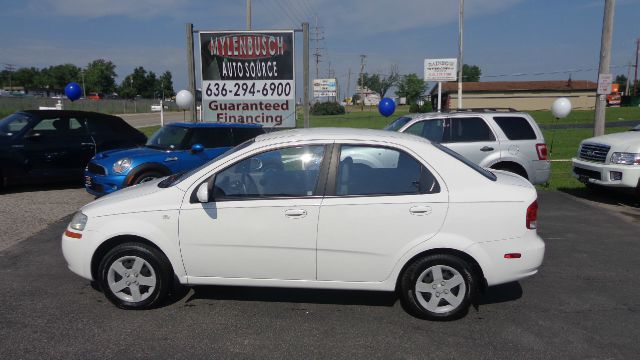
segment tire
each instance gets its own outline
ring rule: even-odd
[[[507,165],[502,165],[498,164],[491,168],[498,170],[501,170],[513,173],[523,177],[528,180],[529,180],[528,176],[525,171],[517,166]]]
[[[98,281],[100,288],[108,300],[118,307],[124,309],[147,309],[155,307],[162,303],[167,298],[173,279],[173,273],[167,259],[159,250],[141,243],[125,243],[115,247],[104,256],[98,268]]]
[[[460,318],[467,314],[469,307],[477,292],[479,282],[468,263],[458,257],[446,254],[434,254],[417,259],[406,268],[401,276],[399,291],[402,303],[406,311],[421,319],[445,321]]]
[[[137,175],[132,184],[138,184],[154,180],[161,177],[162,177],[166,176],[156,171],[147,171]]]

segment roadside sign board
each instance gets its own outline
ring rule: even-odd
[[[337,83],[335,77],[330,79],[313,79],[313,97],[333,97],[337,96]]]
[[[457,81],[457,59],[453,58],[447,59],[425,59],[424,64],[424,81],[435,81],[439,82],[452,81]]]
[[[598,80],[598,84],[597,95],[607,95],[611,93],[612,91],[612,85],[613,79],[612,74],[599,74]]]
[[[203,120],[209,122],[238,123],[256,123],[268,127],[280,128],[295,127],[296,122],[294,50],[294,30],[270,31],[203,31],[199,33],[200,38]]]

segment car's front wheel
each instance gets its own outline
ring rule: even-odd
[[[163,254],[155,248],[139,243],[125,243],[115,247],[105,255],[99,266],[99,284],[107,299],[117,306],[124,309],[146,309],[159,305],[167,296],[171,284],[172,274],[170,265]]]
[[[408,312],[420,318],[432,320],[452,320],[462,317],[466,314],[477,289],[477,280],[468,263],[458,257],[446,254],[435,254],[419,258],[409,265],[402,274],[399,288],[401,301]]]
[[[153,171],[148,171],[139,175],[134,179],[133,184],[138,184],[146,182],[151,181],[164,176],[161,173]]]

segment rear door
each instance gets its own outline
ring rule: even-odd
[[[321,207],[318,227],[317,260],[318,281],[356,281],[379,282],[385,280],[391,273],[399,258],[413,246],[430,238],[438,232],[445,218],[448,206],[448,194],[444,185],[427,166],[419,161],[405,149],[400,149],[379,145],[344,144],[333,157],[329,179],[336,179],[328,182],[327,193]]]
[[[476,116],[470,116],[468,117],[453,117],[448,119],[448,126],[450,130],[449,139],[443,142],[444,145],[464,156],[473,162],[482,166],[489,166],[500,159],[500,144],[491,128],[483,118]]]

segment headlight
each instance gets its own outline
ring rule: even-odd
[[[72,219],[69,225],[70,228],[79,231],[83,231],[86,225],[87,221],[87,216],[81,212],[77,212]]]
[[[115,173],[122,173],[128,171],[131,167],[131,159],[129,158],[124,158],[115,162],[112,168]]]
[[[632,165],[636,164],[640,164],[640,154],[638,153],[616,152],[614,152],[611,157],[611,163],[618,164]]]

